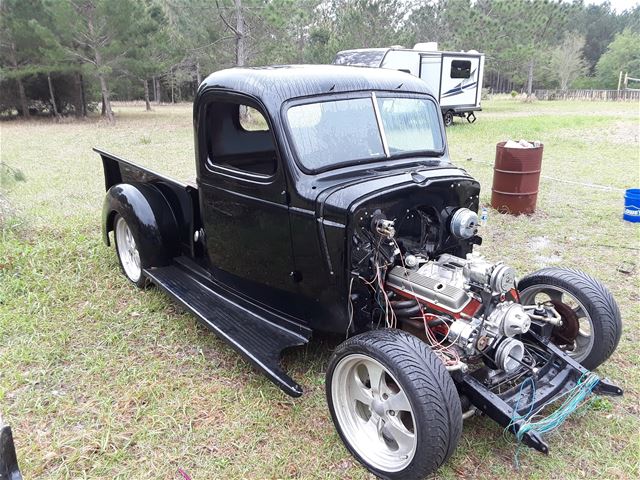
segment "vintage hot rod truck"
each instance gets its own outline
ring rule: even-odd
[[[537,451],[549,452],[542,435],[551,425],[539,421],[542,409],[554,400],[571,398],[553,413],[562,419],[591,392],[621,396],[622,390],[590,372],[613,354],[621,335],[621,316],[612,295],[600,282],[574,269],[545,268],[518,281],[514,270],[502,262],[490,262],[472,251],[481,241],[477,214],[480,186],[468,173],[450,162],[443,124],[436,101],[423,82],[403,72],[343,66],[282,66],[220,71],[209,76],[199,88],[193,107],[197,182],[181,183],[100,150],[107,189],[103,212],[104,241],[109,245],[111,231],[122,271],[138,288],[153,282],[250,361],[287,394],[299,397],[303,390],[279,365],[281,350],[306,344],[314,331],[332,332],[347,338],[334,351],[326,371],[327,402],[338,433],[351,453],[372,472],[384,478],[419,478],[433,472],[452,454],[460,438],[463,418],[483,412]]]

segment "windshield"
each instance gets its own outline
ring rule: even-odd
[[[341,164],[372,161],[421,153],[425,154],[442,151],[443,147],[437,108],[434,102],[425,98],[393,97],[377,97],[373,93],[370,97],[336,100],[291,106],[287,111],[287,117],[292,139],[299,161],[306,169],[314,171],[325,170]]]

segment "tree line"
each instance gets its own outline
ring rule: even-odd
[[[351,0],[0,0],[0,115],[86,116],[91,110],[99,111],[110,122],[114,120],[112,100],[144,99],[148,111],[154,103],[190,100],[205,75],[230,66],[296,63],[330,63],[338,50],[399,45],[410,47],[419,42],[436,41],[442,50],[477,50],[486,53],[485,86],[495,91],[523,90],[530,94],[534,88],[616,88],[620,70],[640,78],[640,7],[615,13],[609,3],[588,6],[581,0]]]

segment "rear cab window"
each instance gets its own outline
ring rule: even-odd
[[[277,161],[275,143],[264,114],[252,106],[238,102],[224,101],[212,101],[207,107],[207,137],[208,163],[213,169],[220,168],[247,174],[265,177],[269,177],[276,173]]]

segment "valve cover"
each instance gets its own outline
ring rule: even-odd
[[[463,289],[443,282],[439,279],[423,275],[414,270],[408,270],[403,267],[397,266],[392,269],[388,274],[387,285],[400,291],[407,293],[410,297],[416,296],[425,301],[444,308],[455,313],[462,311],[472,298]]]

